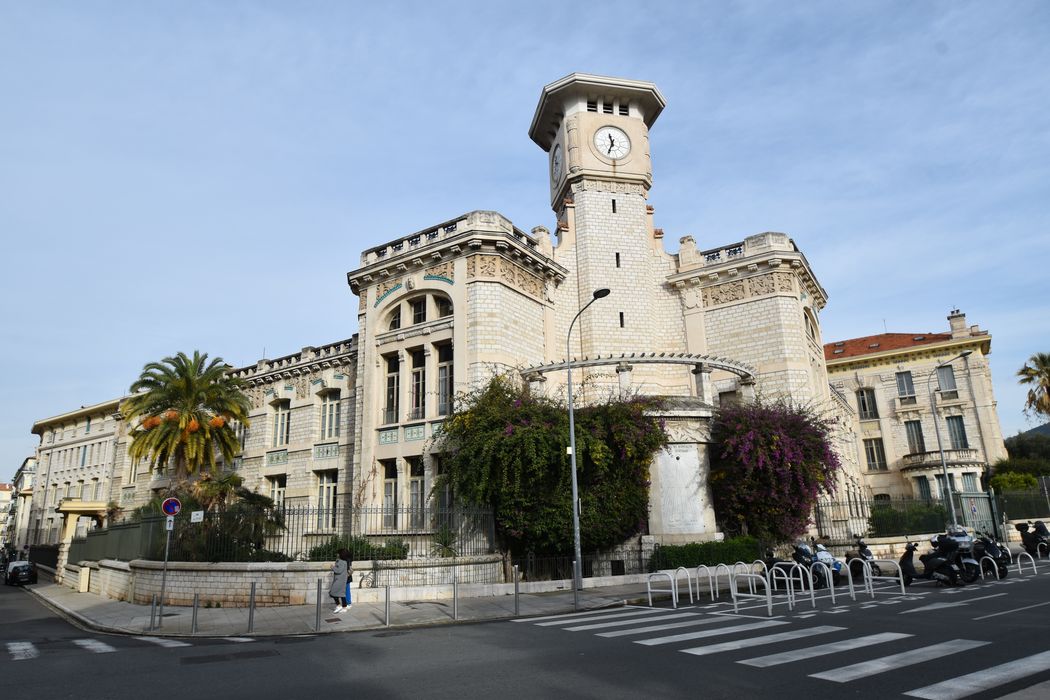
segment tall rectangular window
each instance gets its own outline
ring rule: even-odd
[[[383,503],[383,528],[395,529],[397,525],[398,491],[397,469],[395,460],[383,460],[379,463],[383,466],[384,480]]]
[[[386,392],[384,410],[384,418],[383,422],[387,424],[398,422],[399,402],[400,385],[399,378],[399,361],[397,353],[386,357]]]
[[[99,479],[92,479],[93,487],[93,495],[92,500],[96,501],[96,502],[101,500],[101,487],[102,485]]]
[[[321,405],[320,437],[322,440],[335,439],[340,436],[341,406],[340,395],[340,391],[330,391],[322,396]]]
[[[438,375],[438,385],[437,389],[438,403],[437,409],[438,415],[444,416],[452,413],[453,391],[453,346],[448,343],[438,346],[438,365],[437,369]]]
[[[949,441],[952,449],[964,449],[968,448],[968,441],[962,416],[950,416],[945,419],[948,427]]]
[[[418,324],[426,321],[426,298],[425,297],[410,301],[411,311],[412,309],[413,324]]]
[[[910,371],[896,372],[896,380],[899,400],[902,405],[912,405],[916,403],[916,397],[914,388],[912,375]]]
[[[905,424],[909,449],[909,453],[913,454],[917,454],[926,452],[921,421],[915,420],[913,421],[906,421]]]
[[[86,421],[85,430],[85,434],[89,434],[91,430],[91,418],[87,416]]]
[[[967,492],[977,492],[979,489],[976,473],[962,473],[963,483],[963,490]]]
[[[451,301],[443,297],[436,297],[435,300],[436,301],[437,315],[440,318],[445,318],[453,315],[453,307]]]
[[[954,399],[958,398],[958,392],[953,367],[949,365],[938,367],[937,372],[938,384],[942,399]]]
[[[406,459],[409,469],[410,526],[414,529],[421,529],[424,525],[424,473],[422,457],[410,457]]]
[[[267,477],[269,489],[269,497],[273,500],[275,505],[278,509],[283,508],[287,482],[287,475],[282,475],[284,474]]]
[[[874,471],[882,471],[887,470],[887,465],[885,455],[883,442],[881,438],[864,439],[864,446],[868,469]]]
[[[426,391],[425,370],[425,354],[422,347],[411,351],[410,407],[409,420],[421,420],[425,414],[425,395]]]
[[[82,500],[87,500],[89,484],[83,481],[78,481],[78,491],[77,496]]]
[[[286,445],[289,443],[290,429],[290,401],[281,401],[274,404],[272,448]]]
[[[859,416],[861,420],[877,419],[879,417],[875,397],[874,389],[870,388],[863,388],[856,392]]]
[[[926,476],[918,476],[915,480],[919,498],[929,501],[932,497],[929,481]]]
[[[435,503],[438,519],[445,523],[448,513],[452,505],[452,494],[450,485],[442,478],[446,473],[445,469],[438,456],[432,456],[432,462],[434,466],[434,470],[438,477],[438,483],[435,492]]]
[[[336,525],[337,471],[331,470],[327,471],[317,472],[318,482],[318,528],[331,528]]]

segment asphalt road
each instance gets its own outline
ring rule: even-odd
[[[1042,575],[947,589],[912,586],[905,598],[886,592],[852,602],[843,590],[835,606],[823,598],[814,611],[807,598],[789,612],[782,604],[767,618],[764,608],[728,613],[726,605],[652,609],[637,607],[544,618],[334,635],[275,638],[160,639],[107,635],[80,630],[21,590],[0,586],[0,667],[6,690],[14,679],[36,698],[140,698],[145,697],[302,698],[322,695],[361,698],[662,698],[683,697],[746,698],[893,697],[997,697],[1050,680],[1050,573],[1044,567]]]

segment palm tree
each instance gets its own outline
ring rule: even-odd
[[[125,419],[135,425],[130,432],[129,457],[133,460],[148,459],[152,468],[159,470],[170,464],[175,468],[175,481],[181,481],[205,467],[210,473],[215,471],[217,453],[228,465],[239,450],[239,443],[231,422],[235,420],[248,427],[249,401],[242,391],[244,381],[229,374],[227,366],[220,357],[208,362],[208,355],[195,350],[192,358],[181,352],[174,356],[146,364],[140,376],[130,387],[131,396],[123,402],[120,409]]]
[[[1018,371],[1019,383],[1030,386],[1027,396],[1025,408],[1026,412],[1040,414],[1050,418],[1050,353],[1036,353],[1030,357],[1027,363]]]

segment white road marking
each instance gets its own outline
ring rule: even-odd
[[[136,636],[135,639],[155,644],[167,648],[171,648],[192,646],[188,643],[169,638],[164,638],[148,636]]]
[[[987,645],[988,642],[969,640],[953,640],[945,643],[933,645],[872,660],[810,675],[811,677],[843,683],[935,659]]]
[[[800,649],[744,660],[737,662],[746,665],[763,668],[845,651],[910,637],[910,634],[898,633],[881,633]]]
[[[710,617],[682,622],[664,624],[609,632],[599,633],[596,636],[608,638],[640,634],[652,632],[658,632],[666,630],[724,622],[727,618]]]
[[[770,644],[839,631],[847,628],[831,626],[819,626],[769,635],[681,650],[685,653],[700,656],[762,645]]]
[[[633,643],[649,646],[672,643],[733,633],[789,624],[785,621],[772,620],[768,621],[737,625],[715,629],[656,638],[645,640],[637,640]]]
[[[652,615],[656,609],[644,609],[625,612],[606,613],[602,615],[589,618],[586,621],[599,619],[605,620],[616,619],[646,615]],[[549,626],[571,624],[585,621],[574,617],[570,617],[566,616],[548,621],[536,623],[539,626]]]
[[[904,695],[932,700],[951,700],[964,697],[1050,669],[1050,651],[1048,651],[962,676],[904,693]]]
[[[1050,605],[1050,601],[1036,604],[1019,608],[991,614],[975,618],[974,619],[975,621],[997,616],[1025,610],[1046,605]]]
[[[238,643],[245,643],[257,641],[253,638],[241,637],[222,637],[226,641]]]
[[[618,627],[646,623],[659,619],[666,620],[678,619],[697,616],[701,613],[689,612],[682,612],[673,614],[627,620],[618,620],[610,622],[605,621],[563,628],[568,631],[581,631],[613,627]]]
[[[72,642],[78,646],[94,653],[108,653],[117,651],[117,649],[99,640],[93,639],[79,639]]]
[[[26,660],[38,657],[40,653],[33,644],[28,642],[8,642],[7,649],[13,660]]]

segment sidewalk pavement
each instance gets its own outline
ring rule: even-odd
[[[537,593],[520,593],[516,614],[514,594],[495,596],[437,600],[402,600],[389,602],[389,625],[386,602],[355,602],[349,610],[339,614],[333,614],[333,604],[326,597],[321,603],[319,628],[317,624],[317,608],[315,604],[256,608],[251,616],[248,608],[197,608],[197,632],[192,631],[192,607],[165,606],[160,627],[150,630],[151,607],[104,598],[96,594],[77,592],[65,586],[45,581],[25,588],[49,606],[89,629],[107,633],[160,636],[198,636],[202,637],[269,636],[342,632],[399,627],[407,627],[559,614],[574,611],[574,595],[572,589]],[[622,605],[646,600],[646,583],[634,582],[590,588],[578,592],[578,609],[582,611]]]

